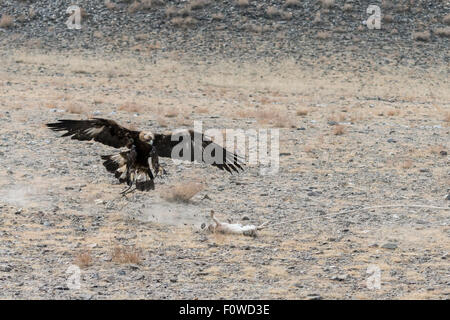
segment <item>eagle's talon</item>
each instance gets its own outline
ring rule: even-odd
[[[136,190],[136,188],[132,189],[133,185],[131,185],[127,187],[122,191],[120,193],[123,197],[127,194],[132,192]],[[131,189],[133,190],[130,190]]]

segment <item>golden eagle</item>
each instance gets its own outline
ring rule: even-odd
[[[61,136],[69,136],[73,139],[87,141],[93,140],[115,148],[125,147],[130,150],[111,155],[100,156],[104,160],[103,164],[108,171],[115,174],[121,183],[127,182],[128,188],[121,192],[125,194],[134,184],[138,190],[145,191],[154,189],[154,177],[161,171],[158,158],[163,157],[182,160],[197,161],[210,164],[222,170],[238,172],[243,169],[243,158],[234,153],[230,152],[213,142],[201,133],[190,130],[181,132],[162,134],[127,129],[112,120],[99,118],[95,118],[87,120],[58,120],[58,122],[46,124],[52,131],[68,131]],[[211,152],[210,157],[204,152],[206,147]],[[155,173],[153,174],[150,167],[149,158]]]

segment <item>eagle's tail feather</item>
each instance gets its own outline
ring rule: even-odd
[[[121,152],[121,153],[114,155],[110,155],[102,156],[100,157],[104,160],[103,164],[107,170],[108,171],[115,174],[115,177],[118,178],[121,183],[126,181],[127,163],[127,152]]]
[[[141,191],[147,191],[152,190],[155,188],[154,183],[154,177],[150,169],[141,167],[136,169],[135,176],[134,175],[135,180],[136,188]]]
[[[146,191],[154,189],[154,177],[150,169],[150,168],[141,167],[133,168],[128,168],[128,164],[127,162],[128,156],[127,152],[122,152],[116,155],[112,155],[100,156],[104,160],[103,164],[108,171],[114,174],[121,184],[125,182],[130,186],[135,183],[137,189],[141,191]]]

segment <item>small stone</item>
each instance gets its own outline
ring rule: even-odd
[[[398,247],[397,244],[393,243],[385,243],[387,244],[383,244],[382,247],[382,248],[387,249],[394,250]]]
[[[447,151],[442,150],[441,152],[440,150],[440,155],[443,156],[444,156],[448,155]]]
[[[331,280],[342,281],[346,280],[348,277],[348,275],[347,274],[343,274],[341,275],[333,276],[330,278]]]
[[[9,265],[1,265],[0,268],[0,272],[10,272],[12,269],[13,268]]]

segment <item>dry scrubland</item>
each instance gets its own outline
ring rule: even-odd
[[[419,298],[449,298],[449,210],[412,207],[378,208],[350,211],[363,207],[413,204],[448,208],[450,96],[447,66],[437,66],[424,70],[413,67],[379,67],[376,71],[358,70],[356,61],[345,61],[349,71],[334,71],[328,67],[335,63],[332,57],[312,61],[309,68],[288,59],[272,63],[202,62],[200,58],[179,57],[175,52],[160,59],[148,59],[143,56],[105,56],[80,53],[60,54],[1,51],[0,84],[0,183],[0,266],[1,298],[73,298],[90,299],[133,298],[288,298],[292,299]],[[272,176],[260,176],[256,167],[250,167],[240,176],[231,176],[202,165],[175,164],[165,160],[168,175],[157,179],[156,190],[150,193],[135,193],[123,198],[118,197],[121,188],[101,165],[100,155],[112,153],[111,147],[59,138],[44,127],[45,123],[61,118],[86,118],[92,116],[111,118],[131,127],[158,131],[192,126],[194,120],[202,120],[205,128],[280,128],[280,172]],[[221,220],[257,224],[270,220],[279,223],[302,218],[297,222],[268,226],[255,238],[207,233],[200,228],[212,208]],[[370,290],[365,286],[369,264],[381,268],[381,290]],[[81,289],[68,289],[66,269],[72,264],[81,266]]]
[[[342,298],[449,299],[449,153],[450,94],[448,79],[448,42],[450,18],[446,1],[381,1],[382,30],[370,31],[361,24],[369,2],[336,0],[236,1],[179,0],[126,1],[80,0],[83,29],[67,30],[66,2],[59,0],[22,1],[0,0],[0,165],[0,266],[1,298],[68,298],[91,299],[138,298],[262,298],[325,299]],[[98,144],[60,139],[43,124],[61,118],[86,118],[94,116],[112,118],[129,127],[160,131],[192,126],[194,120],[202,120],[204,128],[280,128],[280,173],[261,177],[257,167],[250,167],[240,176],[230,176],[207,166],[166,163],[167,176],[157,179],[156,191],[119,197],[122,188],[101,165],[100,155],[114,152],[111,148]],[[211,208],[220,220],[256,224],[272,221],[256,238],[206,233],[200,226],[208,222]],[[68,269],[73,263],[81,268],[81,289],[67,289]],[[381,269],[381,289],[367,289],[368,267],[374,265]]]

